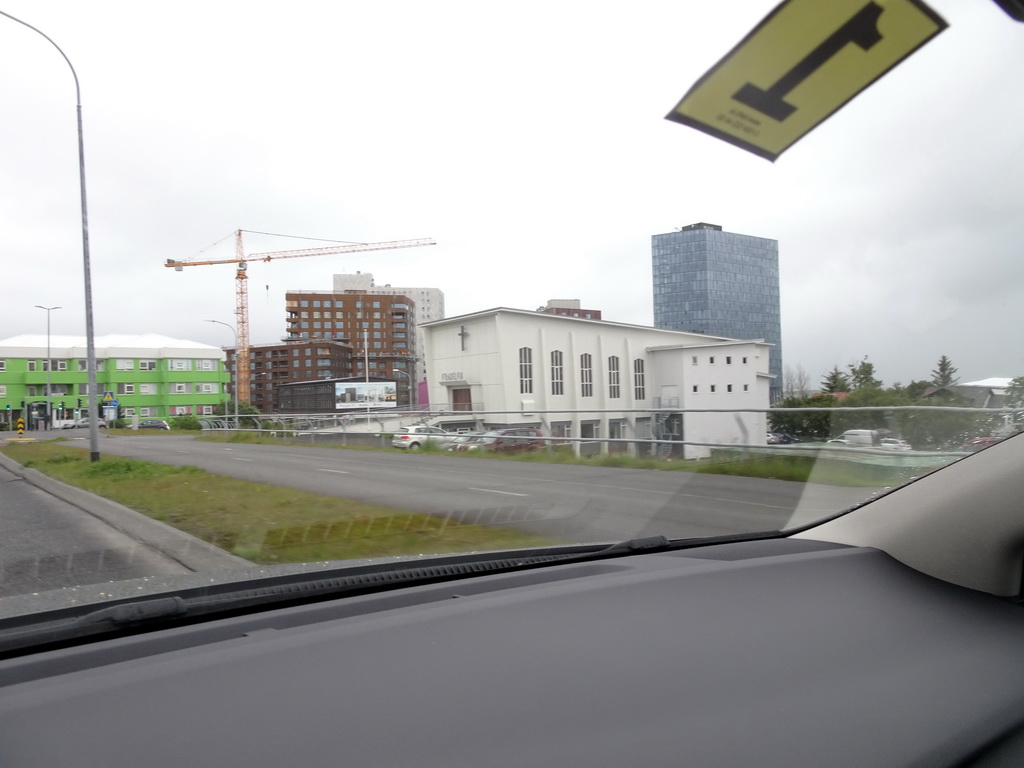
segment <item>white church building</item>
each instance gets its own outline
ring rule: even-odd
[[[496,308],[422,324],[430,411],[456,411],[442,422],[447,429],[492,429],[521,425],[537,426],[549,437],[610,439],[610,450],[646,450],[644,442],[652,437],[687,444],[677,455],[693,458],[709,455],[709,444],[765,444],[770,377],[768,363],[771,345],[761,340],[739,340],[598,320],[589,320],[518,309]]]

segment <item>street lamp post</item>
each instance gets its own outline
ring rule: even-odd
[[[0,11],[0,14],[38,33],[54,46],[65,60],[71,70],[75,84],[76,96],[77,125],[81,211],[81,222],[83,249],[84,290],[85,296],[88,391],[89,412],[91,416],[89,424],[90,446],[90,461],[95,462],[100,460],[99,444],[98,419],[93,415],[97,410],[97,379],[92,304],[91,277],[84,153],[84,142],[80,85],[75,69],[62,49],[42,31],[4,11]]]
[[[221,321],[207,319],[206,322],[216,323],[229,328],[234,335],[235,340],[234,357],[234,382],[233,386],[235,429],[239,429],[239,414],[238,385],[240,373],[238,367],[238,353],[237,332],[235,328],[229,324]]]
[[[413,395],[412,397],[413,381],[411,375],[406,371],[398,369],[392,369],[392,374],[401,374],[406,376],[409,382],[408,389],[408,405],[411,411],[413,406]]]
[[[53,307],[46,307],[39,305],[34,306],[47,311],[47,342],[46,365],[47,380],[46,385],[46,425],[47,429],[52,429],[52,387],[51,382],[52,370],[51,347],[51,312],[63,308],[59,306]]]

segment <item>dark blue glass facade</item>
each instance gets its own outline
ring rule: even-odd
[[[772,401],[778,400],[782,389],[782,359],[778,248],[777,240],[726,232],[716,225],[701,223],[684,227],[681,231],[652,235],[653,292],[654,324],[656,328],[693,332],[739,339],[763,339],[773,345],[769,357],[769,373],[775,377],[771,387]]]

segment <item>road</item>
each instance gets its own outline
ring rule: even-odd
[[[450,517],[460,522],[507,526],[564,541],[579,542],[611,541],[658,534],[674,538],[772,530],[815,519],[847,507],[869,496],[871,489],[840,488],[775,480],[690,473],[491,460],[446,455],[208,442],[185,436],[120,436],[101,439],[100,452],[175,465],[192,464],[213,473],[406,510]]]
[[[74,586],[137,578],[187,573],[189,569],[72,505],[34,486],[0,465],[0,597]]]

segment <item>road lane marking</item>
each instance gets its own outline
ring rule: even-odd
[[[344,474],[348,474],[347,471],[332,469],[316,468],[317,471],[328,472],[333,473]]]
[[[473,487],[467,489],[477,491],[491,493],[514,496],[524,497],[528,496],[528,494],[503,491],[491,489],[479,488],[471,488]]]
[[[235,460],[240,461],[252,462],[254,460],[252,459],[245,458],[239,457],[231,457]]]

